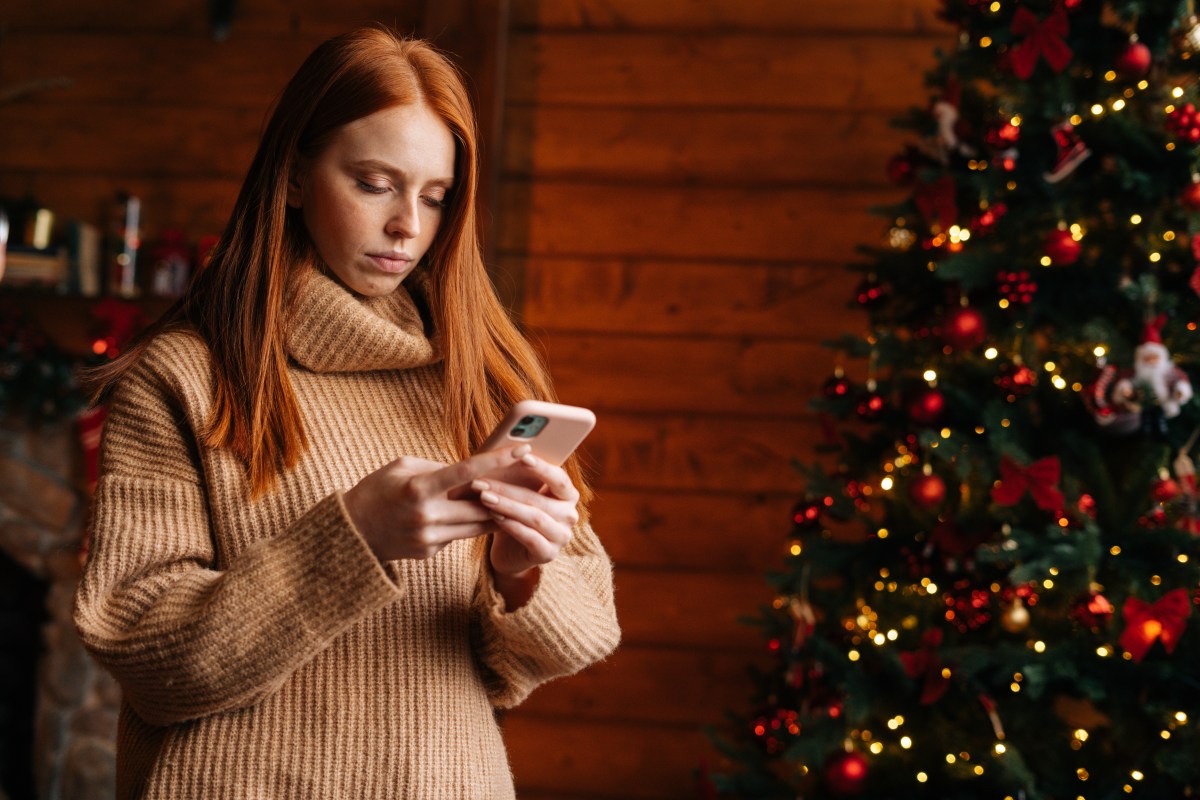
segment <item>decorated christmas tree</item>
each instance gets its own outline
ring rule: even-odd
[[[804,465],[806,495],[798,499],[780,570],[768,576],[777,598],[754,622],[763,628],[770,667],[754,674],[753,713],[738,716],[720,742],[735,766],[711,778],[711,792],[750,798],[1176,798],[1200,796],[1200,622],[1191,612],[1200,599],[1200,514],[1194,464],[1200,429],[1189,373],[1200,367],[1200,24],[1189,1],[1164,0],[945,0],[943,15],[960,35],[927,78],[932,102],[902,120],[910,145],[888,165],[904,201],[885,210],[887,236],[852,268],[863,272],[853,303],[862,306],[864,334],[831,342],[834,373],[815,402],[829,439]]]

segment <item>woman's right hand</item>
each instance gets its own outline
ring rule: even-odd
[[[452,541],[480,536],[495,528],[491,512],[482,505],[476,493],[461,491],[475,479],[518,462],[530,449],[527,444],[513,448],[481,453],[450,465],[407,456],[390,463],[370,474],[345,493],[344,502],[352,521],[380,561],[400,559],[423,559],[433,556]]]

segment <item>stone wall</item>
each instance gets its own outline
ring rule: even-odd
[[[88,505],[83,476],[82,454],[74,422],[34,425],[10,421],[0,424],[0,550],[49,586],[43,639],[45,648],[38,674],[33,767],[39,800],[101,800],[114,796],[116,724],[121,692],[113,679],[93,663],[81,645],[71,619],[72,599],[81,570],[80,547]]]

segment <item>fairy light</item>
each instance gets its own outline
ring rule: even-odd
[[[947,764],[952,764],[956,763],[957,759],[954,754],[947,754],[945,757]]]
[[[1161,576],[1157,575],[1152,575],[1150,579],[1151,584],[1155,586],[1161,585],[1162,580]]]
[[[1112,102],[1111,107],[1113,111],[1119,111],[1123,110],[1126,104],[1124,99],[1119,98]]]
[[[1144,79],[1138,82],[1137,87],[1140,90],[1146,90],[1149,86],[1149,82]]]
[[[1046,372],[1053,372],[1057,369],[1057,365],[1052,361],[1047,361],[1043,366]]]
[[[1006,298],[1002,298],[998,300],[998,307],[1002,309],[1007,309],[1010,304],[1009,300]]]
[[[1174,718],[1179,724],[1186,724],[1188,720],[1187,714],[1183,711],[1179,711],[1175,713]]]
[[[931,384],[937,380],[937,374],[935,370],[931,369],[926,369],[923,374],[923,379]]]
[[[924,771],[918,772],[916,776],[916,780],[920,783],[924,783],[928,781],[928,776]]]
[[[1158,263],[1161,259],[1161,254],[1157,252],[1151,252],[1148,257],[1149,261],[1152,263]]]
[[[900,746],[904,749],[911,749],[913,743],[911,737],[907,736],[903,736],[900,740]]]
[[[1060,375],[1054,375],[1051,380],[1052,384],[1058,389],[1061,390],[1066,388],[1067,384],[1066,380]]]
[[[1076,114],[1072,115],[1069,121],[1074,126],[1078,126],[1083,122],[1083,118],[1080,115]]]
[[[1044,589],[1048,590],[1053,589],[1054,585],[1054,580],[1048,578],[1043,581],[1043,585]]]
[[[1135,225],[1139,225],[1143,220],[1142,215],[1134,213],[1130,218],[1131,224]]]
[[[791,544],[789,551],[792,556],[797,556],[801,555],[802,551],[802,546],[800,542],[795,542]]]
[[[1178,99],[1183,97],[1184,93],[1184,88],[1177,86],[1172,89],[1171,96]]]
[[[1093,355],[1098,358],[1102,358],[1106,355],[1107,351],[1106,347],[1102,345],[1097,345],[1093,350]]]
[[[890,534],[889,530],[886,528],[879,528],[876,533],[877,538],[882,539],[887,539]]]
[[[1130,774],[1131,778],[1136,781],[1140,781],[1144,779],[1144,775],[1141,771],[1137,770],[1133,770]]]
[[[1163,240],[1169,242],[1176,240],[1176,232],[1168,230],[1163,233]]]
[[[880,484],[882,491],[889,491],[893,488],[894,482],[890,476],[886,476],[881,480]]]
[[[983,36],[979,41],[980,48],[986,48],[990,47],[993,42],[991,38],[987,36]]]
[[[1187,554],[1179,554],[1176,559],[1178,563],[1185,564],[1189,561]]]
[[[882,753],[883,749],[882,743],[876,741],[871,744],[869,748],[872,753],[876,755]]]
[[[938,590],[937,585],[931,582],[928,586],[925,587],[926,591],[929,595],[933,595],[937,594]]]
[[[1077,771],[1077,776],[1080,781],[1087,781],[1089,777],[1089,773],[1086,769],[1081,767]]]
[[[994,347],[990,347],[985,350],[984,355],[986,359],[990,360],[994,360],[998,355],[998,349]]]
[[[848,659],[852,662],[857,662],[860,658],[859,652],[855,649],[851,649],[847,654]]]
[[[1121,551],[1122,553],[1120,546],[1114,545],[1109,551],[1110,555],[1115,556],[1120,555]]]
[[[1160,733],[1161,739],[1167,740],[1171,738],[1171,732],[1165,729]]]
[[[895,629],[890,629],[886,634],[888,641],[897,641],[899,634]]]
[[[1042,257],[1039,261],[1040,265],[1044,267],[1049,267],[1052,263],[1052,259],[1047,255]]]
[[[998,755],[1003,755],[1006,751],[1006,747],[1002,742],[997,742],[994,746],[994,752]]]
[[[1045,652],[1046,648],[1046,644],[1042,641],[1038,640],[1032,644],[1032,649],[1036,652],[1040,654]]]
[[[1096,652],[1099,657],[1105,658],[1111,655],[1111,651],[1106,645],[1102,645],[1097,648]]]
[[[1086,742],[1088,738],[1088,732],[1084,729],[1077,729],[1074,733],[1074,738],[1080,742]]]
[[[981,765],[976,765],[973,769],[974,774],[977,776],[982,776],[985,771],[984,767]]]
[[[940,436],[944,439],[948,439],[952,435],[952,431],[948,428],[943,428],[940,432]]]
[[[1091,111],[1094,116],[1098,116],[1102,115],[1104,111],[1104,107],[1099,104],[1095,104],[1091,107]]]
[[[1108,70],[1104,75],[1104,79],[1109,82],[1115,81],[1117,76],[1116,72],[1112,70]]]

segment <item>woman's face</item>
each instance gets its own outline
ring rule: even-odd
[[[341,127],[317,157],[302,161],[289,183],[287,205],[300,209],[310,237],[324,263],[347,288],[363,296],[380,296],[393,292],[427,252],[439,227],[455,172],[455,141],[448,127],[422,102],[385,109]]]

